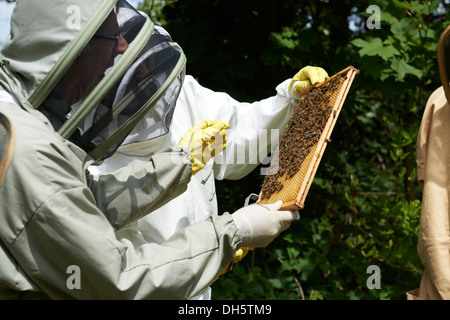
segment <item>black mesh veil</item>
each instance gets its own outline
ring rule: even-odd
[[[108,157],[123,143],[138,142],[158,137],[168,133],[176,101],[180,92],[184,73],[185,58],[182,52],[172,47],[168,39],[154,28],[149,19],[138,12],[125,1],[118,1],[115,9],[105,21],[50,95],[39,109],[50,119],[54,128],[64,137],[69,139],[98,160]]]

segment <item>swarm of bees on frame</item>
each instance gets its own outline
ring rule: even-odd
[[[306,157],[311,152],[311,148],[316,146],[330,116],[333,108],[331,98],[334,92],[339,89],[341,83],[347,78],[344,76],[337,74],[322,85],[317,87],[314,84],[307,93],[299,99],[299,102],[287,124],[284,132],[281,138],[278,148],[271,161],[271,165],[263,182],[260,195],[261,200],[268,199],[271,195],[280,191],[283,189],[283,183],[279,181],[281,177],[285,177],[286,182],[297,173]]]

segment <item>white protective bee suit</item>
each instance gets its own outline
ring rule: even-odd
[[[121,146],[113,156],[105,160],[101,166],[90,167],[91,174],[111,172],[126,166],[146,161],[151,155],[168,146],[176,144],[187,130],[196,123],[207,119],[220,120],[231,124],[227,136],[227,146],[225,151],[206,164],[205,168],[192,177],[185,192],[157,210],[139,220],[138,224],[120,232],[125,237],[127,232],[137,232],[137,227],[145,239],[152,243],[162,243],[178,231],[194,223],[218,215],[218,209],[215,185],[215,180],[229,179],[236,180],[244,177],[257,167],[263,160],[268,161],[266,157],[277,145],[285,126],[293,111],[297,101],[288,88],[292,79],[287,79],[276,87],[274,96],[252,103],[239,102],[226,93],[213,91],[200,85],[192,76],[186,75],[177,102],[168,134],[155,139]],[[163,28],[156,26],[157,31],[166,36],[174,48],[181,49]],[[143,121],[133,131],[127,139],[133,140],[133,135],[138,136],[140,131],[145,131],[145,125]],[[211,299],[211,289],[202,294],[195,299]],[[259,186],[255,186],[256,192]]]

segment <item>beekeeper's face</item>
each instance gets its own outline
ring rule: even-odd
[[[115,57],[125,52],[128,47],[128,43],[120,33],[115,13],[110,14],[98,30],[85,48],[69,69],[66,75],[66,79],[73,79],[71,85],[65,87],[63,96],[69,99],[72,104],[83,99],[91,92],[104,76],[106,71],[109,67],[113,66]]]

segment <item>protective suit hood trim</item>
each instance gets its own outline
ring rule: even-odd
[[[88,20],[86,24],[73,40],[70,45],[44,79],[34,92],[30,95],[29,102],[37,109],[40,105],[54,88],[71,64],[77,57],[95,33],[111,11],[112,11],[117,1],[117,0],[113,1],[103,1],[100,6],[90,19]]]
[[[42,1],[17,1],[11,19],[11,31],[2,48],[2,58],[6,68],[19,78],[24,89],[25,97],[18,97],[23,92],[14,92],[18,101],[28,100],[35,108],[39,107],[45,98],[56,85],[70,65],[75,60],[89,40],[111,11],[116,4],[117,0],[81,0],[76,2],[40,0]],[[3,83],[8,82],[7,78],[3,79]],[[51,16],[47,13],[51,7]]]

